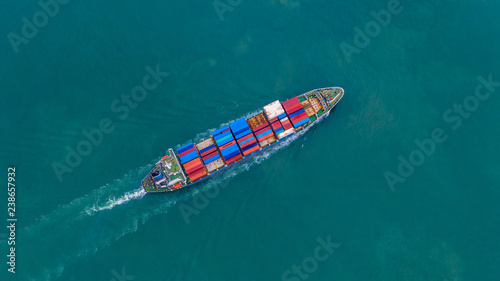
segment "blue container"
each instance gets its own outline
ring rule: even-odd
[[[214,135],[214,136],[221,133],[223,131],[229,129],[227,126],[223,126],[222,128],[218,129],[211,134]]]
[[[250,130],[251,129],[247,126],[242,126],[244,127],[239,128],[241,129],[233,130],[233,134],[235,135],[239,134],[244,131],[246,130]]]
[[[242,151],[244,152],[248,150],[257,146],[259,144],[257,142],[244,148],[243,149]]]
[[[236,128],[243,125],[247,125],[247,123],[245,119],[246,118],[241,118],[237,120],[229,125],[232,128],[230,129]]]
[[[290,119],[306,111],[303,109],[301,109],[289,115],[289,117]]]
[[[239,148],[237,144],[234,144],[232,145],[227,148],[222,150],[223,155],[226,155],[235,151],[239,151]]]
[[[231,136],[227,136],[226,138],[220,139],[216,141],[219,147],[224,145],[234,140],[234,139],[231,134]]]
[[[220,158],[220,155],[218,154],[216,155],[205,160],[204,159],[204,164],[208,164]]]
[[[229,150],[226,150],[223,154],[224,157],[227,158],[227,156],[232,154],[236,152],[239,153],[240,151],[239,147],[236,145],[234,146],[236,147]]]
[[[252,140],[256,138],[255,137],[251,137],[241,142],[238,143],[241,145],[242,145],[247,142]]]
[[[231,135],[231,133],[232,132],[228,131],[227,132],[219,134],[215,136],[214,137],[215,140],[217,140],[229,135]]]
[[[209,150],[215,147],[215,145],[213,144],[199,151],[201,155],[203,152],[204,154],[204,152]]]
[[[177,149],[177,151],[179,154],[193,147],[194,145],[193,143],[189,143],[185,145],[180,147],[180,148]]]
[[[241,139],[241,138],[246,136],[252,133],[251,132],[249,129],[245,129],[247,130],[243,132],[242,133],[235,136],[235,137],[237,140]]]
[[[269,129],[268,130],[258,135],[257,134],[257,138],[260,138],[272,132],[272,131],[273,130]]]
[[[243,125],[239,125],[233,128],[232,127],[232,131],[234,134],[238,134],[239,133],[243,130],[249,129],[249,127],[245,124],[241,124]]]
[[[191,152],[181,157],[180,158],[180,159],[182,163],[183,164],[184,164],[198,157],[198,155],[196,151],[192,151],[194,152]]]
[[[282,119],[286,117],[287,116],[286,113],[281,113],[283,114],[278,115],[278,119]]]
[[[241,153],[238,151],[236,151],[224,157],[226,160],[231,158],[232,157],[236,156],[237,155]]]
[[[305,124],[311,120],[308,118],[306,118],[302,120],[294,124],[293,124],[295,128],[296,128],[304,124]]]
[[[216,138],[215,136],[216,141],[219,141],[224,140],[230,138],[232,138],[233,137],[231,133],[229,132],[222,134],[217,136]]]

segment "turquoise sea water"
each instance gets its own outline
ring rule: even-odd
[[[15,49],[8,38],[11,31],[22,37],[23,16],[30,21],[41,8],[35,1],[9,1],[1,4],[0,84],[1,178],[5,190],[0,193],[3,216],[0,233],[1,280],[449,280],[498,280],[500,276],[500,168],[499,131],[500,86],[480,87],[481,100],[474,96],[480,76],[500,82],[500,39],[499,2],[455,0],[427,1],[379,1],[235,1],[220,17],[211,1],[187,2],[89,1],[71,1],[63,6]],[[341,86],[346,90],[343,100],[324,122],[299,137],[205,183],[176,193],[144,196],[139,181],[168,149],[203,137],[226,122],[250,113],[277,99],[283,100],[303,92],[324,86]],[[7,216],[7,167],[16,166],[16,274],[8,273]],[[87,139],[81,131],[97,129],[103,121],[108,131],[91,150],[58,178],[52,165],[65,165],[68,152]],[[131,106],[119,99],[143,83],[148,66],[166,73],[143,100]],[[415,142],[430,138],[436,129],[443,135],[426,156]],[[384,28],[373,24],[373,14],[389,6],[394,12]],[[373,37],[355,45],[356,27],[366,29]],[[398,172],[398,166],[412,158],[419,166]],[[341,49],[348,44],[358,50],[347,58]],[[335,246],[330,250],[317,247],[329,239]],[[453,111],[466,101],[463,113]],[[385,178],[390,172],[394,187]]]

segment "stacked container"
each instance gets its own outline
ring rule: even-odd
[[[242,118],[234,122],[229,125],[243,154],[245,156],[250,154],[260,149],[260,147],[249,126],[245,118]]]
[[[271,123],[273,129],[279,139],[283,138],[289,135],[294,133],[295,131],[293,127],[290,123],[288,119],[284,109],[279,101],[274,102],[265,106],[264,109],[268,119]]]
[[[177,149],[177,152],[184,169],[188,175],[191,182],[193,182],[207,175],[207,173],[203,164],[199,157],[198,153],[192,142],[188,144],[183,146]]]
[[[197,144],[196,146],[200,154],[208,172],[210,173],[224,166],[224,163],[212,138],[209,138]]]
[[[306,124],[311,121],[310,120],[307,114],[304,109],[298,98],[299,97],[295,97],[282,103],[287,113],[290,120],[295,128],[297,128]]]
[[[213,132],[212,134],[220,150],[225,161],[228,165],[233,163],[241,159],[242,157],[240,150],[228,126],[225,126]]]
[[[261,147],[264,147],[276,141],[274,134],[270,135],[271,134],[263,135],[261,134],[269,130],[270,128],[269,124],[263,112],[259,114],[247,120],[247,122],[254,133],[261,136],[258,140],[259,143]],[[258,132],[259,134],[256,133]]]

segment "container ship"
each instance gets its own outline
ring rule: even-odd
[[[174,191],[199,183],[268,149],[310,126],[314,126],[324,119],[342,98],[344,93],[343,89],[339,87],[330,87],[312,90],[283,102],[278,100],[264,106],[262,111],[249,119],[241,118],[212,132],[210,137],[202,140],[197,143],[188,143],[176,149],[169,148],[167,153],[155,166],[142,181],[142,185],[145,191],[149,193],[167,192]]]

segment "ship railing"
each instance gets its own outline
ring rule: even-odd
[[[172,148],[168,148],[170,149],[168,150],[175,160],[179,168],[179,171],[182,175],[184,179],[184,183],[186,184],[187,183],[187,179],[185,174],[184,173],[183,168],[180,164],[177,156],[174,152]]]
[[[315,94],[318,99],[323,107],[325,111],[329,109],[328,108],[324,100],[324,97],[316,91]]]

